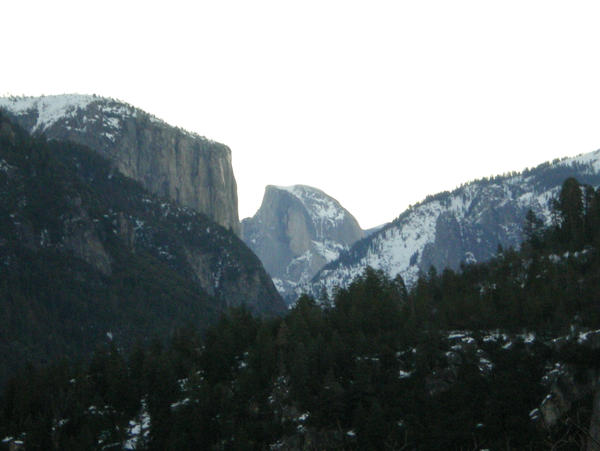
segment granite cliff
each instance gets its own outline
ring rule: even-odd
[[[302,185],[288,187],[267,186],[261,206],[254,217],[242,220],[242,238],[251,249],[257,254],[272,277],[280,293],[291,303],[298,295],[297,288],[307,282],[327,263],[331,261],[363,236],[363,232],[355,218],[334,199],[318,189]]]
[[[141,110],[119,101],[102,97],[79,95],[60,95],[56,96],[0,98],[0,106],[10,118],[32,134],[43,134],[50,139],[68,140],[88,146],[113,162],[116,168],[124,175],[138,181],[152,193],[173,200],[179,204],[205,214],[215,221],[239,234],[239,224],[237,200],[237,189],[231,163],[231,151],[227,146],[172,126]]]

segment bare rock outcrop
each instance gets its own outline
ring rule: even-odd
[[[261,207],[254,217],[242,220],[242,238],[251,249],[257,254],[272,277],[280,293],[290,302],[294,300],[307,282],[326,264],[338,257],[341,252],[347,249],[364,235],[355,218],[334,199],[318,189],[302,185],[296,185],[288,187],[267,186]]]

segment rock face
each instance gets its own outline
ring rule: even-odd
[[[39,362],[66,356],[84,355],[105,339],[108,332],[123,347],[156,336],[164,340],[178,328],[190,324],[202,330],[215,321],[226,307],[243,305],[256,315],[275,315],[285,313],[286,306],[259,260],[240,238],[203,214],[152,194],[139,183],[120,174],[109,161],[94,151],[70,141],[31,139],[21,128],[12,125],[0,112],[0,282],[0,297],[9,307],[0,310],[0,382],[24,361]]]
[[[267,186],[261,206],[255,216],[242,220],[242,238],[251,249],[257,254],[272,277],[280,293],[291,303],[298,294],[296,289],[310,280],[323,265],[337,258],[340,252],[348,249],[351,245],[362,237],[363,233],[355,218],[334,199],[317,189],[308,186],[296,185],[289,187]]]
[[[400,274],[409,285],[414,283],[421,272],[427,272],[432,265],[440,272],[447,267],[457,270],[462,262],[484,261],[495,255],[499,245],[518,247],[523,239],[523,227],[528,209],[548,224],[551,220],[550,200],[557,194],[564,180],[572,175],[582,183],[600,186],[600,150],[577,157],[554,161],[522,172],[471,182],[451,192],[446,192],[427,197],[424,201],[408,209],[392,222],[358,242],[348,251],[322,269],[304,289],[317,296],[324,288],[331,292],[335,286],[345,287],[368,266],[382,270],[392,277]]]
[[[115,100],[92,96],[62,95],[24,98],[0,98],[0,109],[4,109],[13,120],[33,134],[42,133],[51,139],[69,140],[88,146],[113,162],[121,173],[140,182],[149,190],[159,196],[171,199],[184,206],[205,214],[221,225],[239,234],[239,225],[236,182],[233,174],[230,149],[224,145],[172,126],[136,108]]]

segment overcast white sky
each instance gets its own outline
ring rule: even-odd
[[[392,220],[408,206],[437,191],[450,190],[471,179],[526,168],[551,159],[597,150],[600,140],[600,1],[447,1],[307,1],[113,1],[21,1],[3,2],[0,20],[0,95],[82,93],[103,95],[124,100],[174,124],[231,146],[238,189],[240,218],[253,215],[260,205],[265,185],[307,184],[318,187],[339,200],[365,228]]]

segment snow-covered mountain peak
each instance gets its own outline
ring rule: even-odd
[[[288,192],[301,201],[315,223],[324,222],[336,223],[344,220],[347,215],[347,211],[334,199],[319,189],[306,185],[294,185],[290,186],[271,186],[267,188],[276,189]]]
[[[266,189],[262,204],[255,216],[242,220],[242,237],[249,246],[259,256],[281,294],[289,300],[295,300],[297,286],[308,282],[323,265],[337,258],[342,251],[347,251],[352,244],[364,235],[354,217],[340,205],[337,201],[320,190],[306,185],[282,186],[269,185]]]

